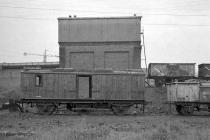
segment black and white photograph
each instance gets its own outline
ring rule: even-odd
[[[210,140],[210,0],[204,0],[86,0],[0,0],[0,140]]]

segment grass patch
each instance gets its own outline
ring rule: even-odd
[[[101,124],[93,125],[88,125],[85,121],[81,121],[78,125],[76,125],[73,127],[68,127],[64,126],[60,127],[56,127],[48,131],[44,132],[40,130],[37,134],[30,139],[33,140],[183,140],[206,140],[210,139],[209,135],[210,133],[210,129],[208,128],[201,128],[203,129],[197,128],[188,128],[186,125],[179,122],[162,122],[159,124],[155,125],[151,124],[150,127],[142,126],[135,124],[125,124],[99,125]]]

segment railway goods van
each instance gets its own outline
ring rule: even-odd
[[[176,111],[180,114],[186,115],[191,114],[195,111],[199,111],[203,110],[206,111],[210,111],[210,82],[172,82],[174,83],[167,84],[167,95],[168,103],[170,104],[174,104],[176,107]]]
[[[88,71],[76,70],[68,68],[59,68],[54,70],[26,70],[21,73],[21,89],[24,94],[24,98],[20,100],[20,104],[28,103],[36,106],[41,114],[45,113],[52,114],[59,105],[64,104],[69,109],[84,107],[93,108],[108,108],[112,109],[114,113],[118,113],[131,106],[136,105],[144,106],[145,103],[144,98],[144,90],[145,75],[143,71],[139,69],[137,70],[120,70],[116,71],[110,70],[94,70]]]
[[[198,74],[199,78],[208,80],[209,78],[210,80],[210,64],[201,64],[197,67],[199,67]]]
[[[183,81],[187,79],[194,78],[195,76],[195,63],[150,63],[148,69],[148,78],[156,80],[155,81],[156,86],[163,85],[161,84],[169,83],[175,80]]]

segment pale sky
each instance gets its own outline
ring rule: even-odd
[[[210,63],[210,0],[128,0],[58,0],[0,0],[0,62],[30,62],[43,61],[43,58],[39,56],[24,56],[23,52],[42,54],[44,53],[44,49],[48,49],[48,54],[58,55],[59,46],[58,45],[58,26],[57,17],[66,17],[69,15],[77,15],[77,17],[93,17],[116,16],[133,16],[134,12],[138,16],[142,16],[142,26],[144,30],[147,60],[147,63],[163,63],[161,62],[170,63],[190,62],[199,64],[202,63]],[[48,61],[58,61],[58,58],[48,57]]]

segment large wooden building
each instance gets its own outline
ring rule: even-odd
[[[116,69],[137,69],[141,67],[141,42],[140,33],[141,17],[134,16],[132,17],[119,17],[97,18],[58,18],[58,32],[59,30],[58,38],[60,49],[60,66],[67,68],[71,67],[75,69],[84,69],[88,70],[95,69],[105,69],[109,68]]]

